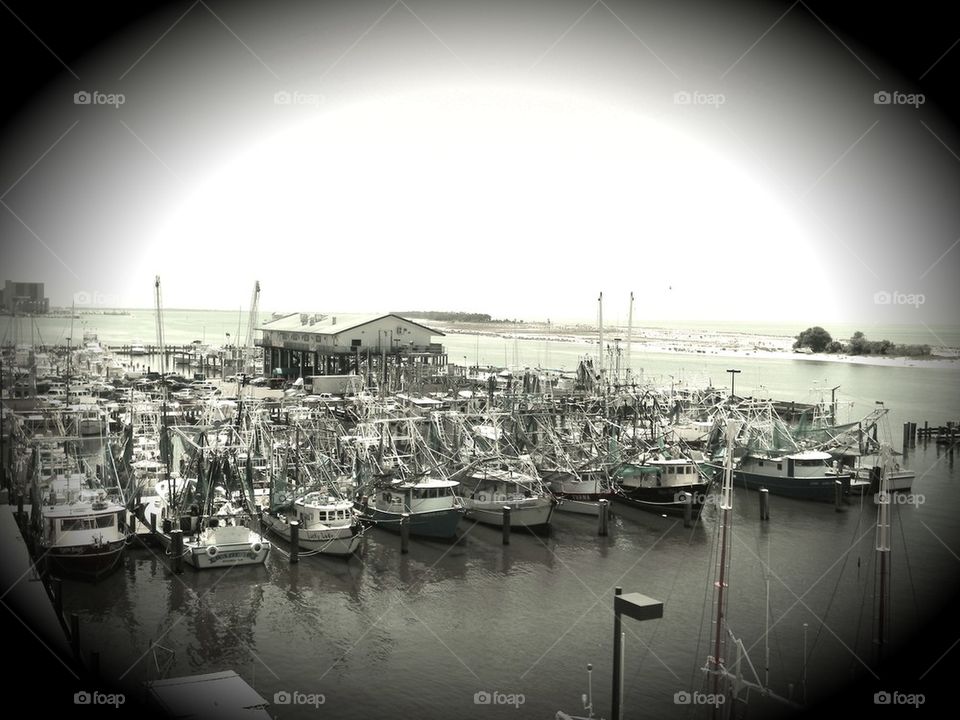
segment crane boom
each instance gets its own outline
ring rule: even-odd
[[[253,363],[255,340],[254,336],[257,323],[260,288],[259,281],[255,281],[255,283],[252,295],[248,320],[246,340],[243,352],[243,372],[249,374],[253,374],[254,370]]]

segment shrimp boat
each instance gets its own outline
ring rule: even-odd
[[[690,451],[689,456],[667,457],[661,454],[634,462],[624,462],[613,472],[616,491],[615,499],[619,502],[655,513],[678,516],[684,514],[686,501],[692,502],[692,517],[698,518],[713,480],[712,471],[707,470],[704,457],[696,451]]]
[[[771,494],[803,499],[834,501],[837,481],[842,482],[844,495],[849,491],[851,475],[830,464],[833,459],[832,454],[819,450],[805,450],[785,455],[760,453],[749,453],[741,459],[739,467],[735,472],[736,483],[750,489],[767,488]]]
[[[124,506],[109,497],[105,489],[85,487],[87,477],[80,472],[53,478],[45,492],[41,491],[40,543],[41,553],[51,568],[68,576],[95,581],[112,572],[119,565],[128,535],[122,519],[125,512]]]
[[[403,516],[408,516],[410,535],[438,539],[451,539],[455,537],[461,520],[465,513],[464,505],[454,491],[460,483],[426,474],[418,477],[390,479],[392,475],[387,475],[370,487],[369,494],[364,494],[355,506],[361,518],[391,532],[399,532]]]
[[[235,469],[230,467],[228,455],[219,449],[212,452],[209,460],[205,457],[209,450],[204,448],[204,434],[200,433],[196,466],[197,472],[196,482],[183,482],[179,493],[174,494],[176,505],[169,508],[168,516],[171,528],[179,528],[183,533],[183,558],[198,570],[249,565],[262,565],[266,560],[272,547],[271,543],[254,529],[254,519],[243,502],[236,504],[231,500],[231,481],[240,478]],[[172,549],[173,537],[168,531],[159,533],[160,542],[168,549]],[[241,481],[239,488],[241,497],[250,495],[250,488],[244,489]]]
[[[250,527],[251,519],[248,514],[236,508],[227,500],[212,515],[202,516],[197,524],[197,531],[184,538],[183,544],[185,560],[197,569],[204,569],[263,564],[268,556],[271,548],[271,543]]]
[[[555,470],[544,473],[544,481],[559,502],[556,508],[559,511],[598,516],[600,512],[600,500],[613,500],[614,494],[608,472],[601,466],[575,470]]]
[[[510,527],[545,528],[549,526],[558,501],[545,486],[532,465],[528,468],[518,459],[501,456],[494,456],[477,460],[453,475],[464,488],[463,502],[466,509],[465,517],[488,525],[503,526],[504,508],[510,507]]]
[[[291,540],[291,520],[299,521],[298,546],[304,550],[333,556],[348,557],[355,553],[363,540],[364,527],[354,513],[354,505],[351,500],[335,497],[319,490],[303,495],[293,503],[292,512],[280,510],[261,514],[267,528],[287,541]]]

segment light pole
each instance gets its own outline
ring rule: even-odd
[[[629,617],[639,621],[663,618],[663,603],[638,593],[630,593],[623,596],[621,587],[616,587],[614,599],[614,646],[613,669],[613,688],[611,720],[622,720],[622,622],[621,615],[625,614]]]
[[[735,395],[734,391],[735,383],[735,375],[743,371],[736,369],[728,369],[727,372],[731,374],[731,400]]]

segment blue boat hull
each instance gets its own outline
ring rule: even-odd
[[[454,508],[442,510],[409,514],[410,536],[441,539],[450,539],[454,538],[464,513],[463,509]],[[356,505],[362,519],[388,531],[399,533],[401,517],[399,513],[387,512],[371,507],[365,508],[361,505]]]
[[[808,478],[802,477],[780,477],[735,471],[734,476],[734,485],[755,490],[766,488],[771,494],[792,498],[833,502],[835,498],[835,489],[836,481],[840,480],[843,485],[843,496],[849,492],[850,475],[825,476]]]

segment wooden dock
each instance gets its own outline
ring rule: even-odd
[[[4,609],[14,616],[6,623],[18,630],[22,627],[32,637],[30,646],[17,651],[44,660],[44,666],[55,667],[57,677],[64,676],[79,679],[84,673],[83,664],[78,661],[77,649],[69,636],[71,625],[76,629],[78,622],[69,623],[55,608],[56,599],[51,585],[47,584],[32,561],[28,545],[28,537],[17,520],[17,506],[4,503],[0,506],[0,542],[3,546],[3,560],[0,564],[0,595]],[[17,665],[17,654],[10,655],[11,665]],[[23,510],[25,519],[29,513],[28,507]]]

